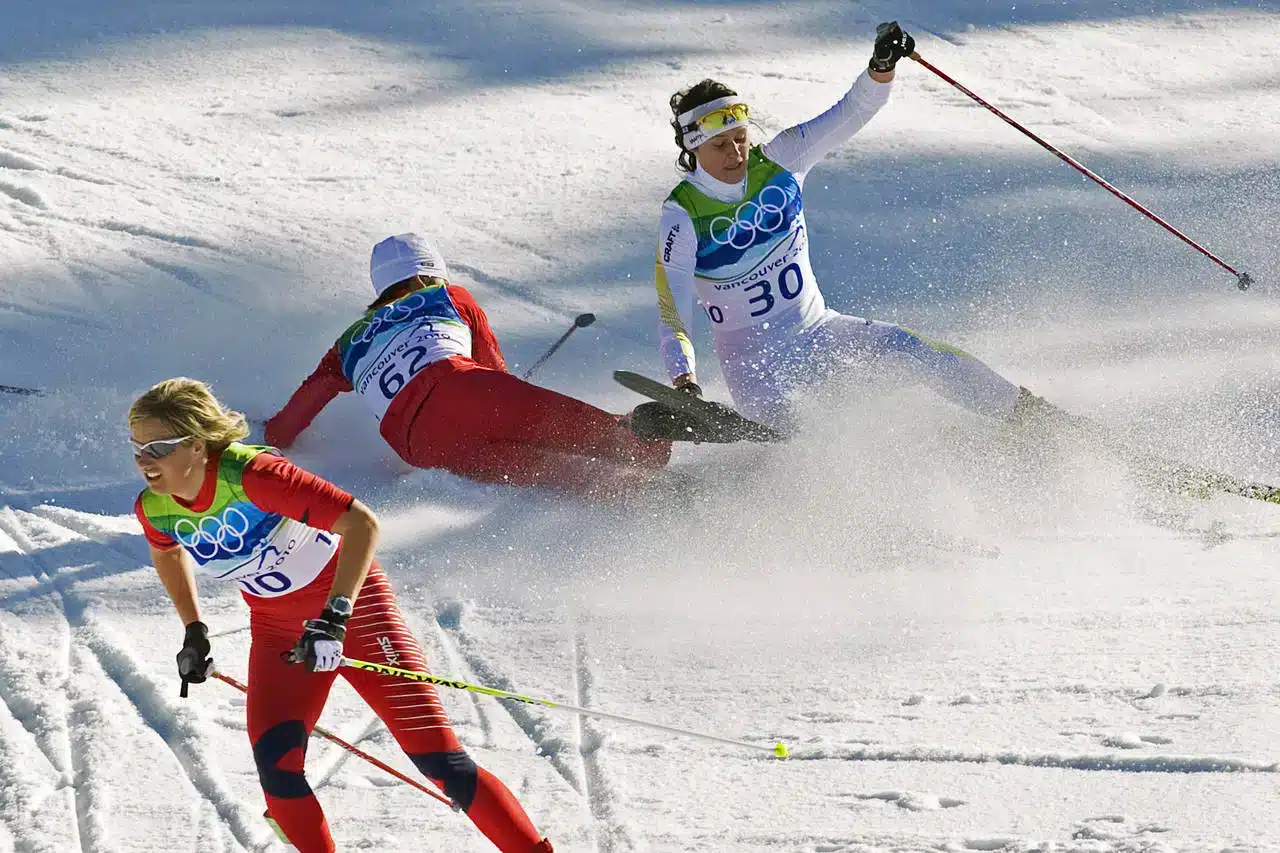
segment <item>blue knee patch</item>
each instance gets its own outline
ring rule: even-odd
[[[417,768],[428,778],[440,780],[445,793],[463,812],[469,809],[475,797],[477,786],[477,766],[466,752],[460,751],[424,753],[408,755]]]
[[[284,799],[295,799],[309,796],[313,793],[303,773],[284,770],[278,764],[292,749],[301,748],[305,751],[307,740],[307,733],[301,720],[289,720],[278,724],[267,730],[253,745],[253,753],[262,789],[267,795]]]

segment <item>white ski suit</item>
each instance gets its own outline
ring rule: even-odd
[[[985,414],[1004,415],[1012,412],[1019,388],[978,360],[954,348],[925,339],[898,325],[841,314],[827,308],[811,268],[802,199],[803,180],[811,167],[864,126],[887,101],[892,84],[876,82],[864,71],[838,103],[819,116],[782,132],[763,145],[751,148],[747,175],[735,185],[713,179],[700,165],[673,190],[662,209],[655,273],[660,312],[660,351],[670,378],[695,372],[695,357],[690,335],[695,297],[710,319],[716,351],[735,406],[747,416],[778,427],[787,426],[790,394],[799,388],[822,380],[852,363],[889,360],[961,405]]]

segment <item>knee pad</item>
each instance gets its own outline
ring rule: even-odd
[[[475,797],[477,785],[477,766],[466,752],[460,751],[423,753],[409,756],[417,768],[426,776],[432,779],[440,780],[445,793],[463,812],[469,809]]]
[[[293,749],[301,749],[305,752],[307,741],[307,733],[301,720],[289,720],[280,723],[267,730],[253,745],[253,753],[262,789],[269,796],[288,799],[294,799],[310,796],[312,792],[302,772],[286,770],[278,765]]]

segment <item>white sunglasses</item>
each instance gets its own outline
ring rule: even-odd
[[[160,439],[142,443],[129,439],[135,459],[146,456],[154,460],[158,460],[168,456],[176,450],[180,444],[192,438],[192,436],[183,436],[174,438]]]

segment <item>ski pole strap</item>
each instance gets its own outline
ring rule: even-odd
[[[410,670],[344,657],[342,665],[362,670],[390,676],[473,692],[504,700],[536,705],[586,716],[617,721],[678,735],[754,750],[763,750],[779,758],[786,758],[790,753],[781,741],[771,746],[720,737],[601,711],[579,707],[465,682],[418,671]]]
[[[1007,115],[996,107],[920,56],[918,52],[913,52],[909,57],[1008,124],[1142,214],[1227,271],[1236,276],[1239,290],[1247,290],[1253,282],[1249,273],[1239,271],[1197,243],[1185,234],[1102,177],[1046,141]]]
[[[312,732],[339,746],[411,786],[457,811],[457,806],[449,799],[418,781],[404,774],[339,737],[323,727],[316,724]],[[236,679],[215,670],[210,675],[248,695],[248,687]]]

